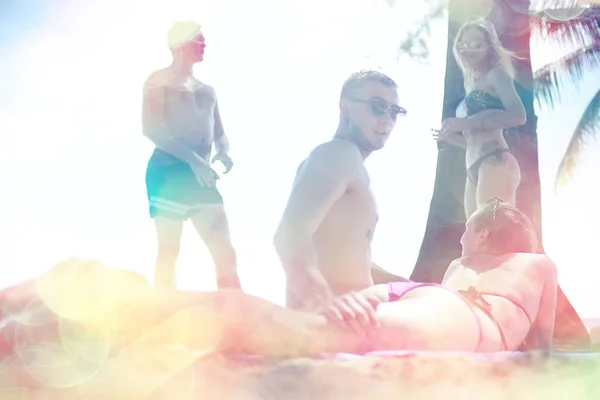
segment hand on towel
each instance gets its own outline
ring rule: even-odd
[[[376,310],[381,301],[375,297],[366,297],[363,293],[357,292],[351,292],[332,299],[320,307],[317,312],[325,317],[331,322],[343,328],[351,328],[358,334],[362,336],[367,335],[368,331],[374,328],[376,329],[380,326],[376,314]]]

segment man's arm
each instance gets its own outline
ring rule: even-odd
[[[510,128],[520,126],[526,123],[526,112],[522,102],[516,91],[512,78],[504,71],[498,68],[494,68],[490,73],[490,81],[496,93],[504,106],[504,110],[485,110],[466,118],[472,126],[471,130],[478,131],[484,131]]]
[[[165,86],[149,80],[144,87],[142,111],[142,118],[143,134],[155,144],[160,149],[184,161],[193,167],[204,166],[208,165],[205,160],[198,156],[195,152],[184,145],[170,134],[167,128],[165,120]]]
[[[287,276],[290,287],[297,289],[295,294],[303,304],[310,304],[332,297],[332,293],[325,279],[318,268],[313,241],[313,236],[331,208],[345,193],[349,189],[356,163],[362,163],[359,153],[350,143],[327,143],[316,148],[305,161],[295,181],[281,221],[277,229],[273,242]]]
[[[228,154],[229,150],[229,142],[224,130],[218,106],[218,102],[216,102],[214,110],[214,119],[215,123],[214,128],[214,141],[216,153],[218,155],[224,154]]]

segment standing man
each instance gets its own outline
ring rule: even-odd
[[[316,147],[299,166],[288,202],[274,238],[274,244],[287,276],[286,302],[288,307],[310,309],[324,300],[333,296],[366,288],[373,285],[372,274],[371,243],[378,217],[375,201],[370,189],[370,180],[363,162],[372,152],[383,148],[396,123],[397,118],[405,115],[407,111],[398,105],[397,85],[390,77],[375,71],[361,71],[351,75],[343,85],[340,101],[340,122],[333,139]]]
[[[203,61],[206,44],[200,25],[194,22],[175,22],[168,34],[168,44],[173,56],[172,65],[151,74],[144,85],[143,104],[143,134],[157,146],[149,161],[146,174],[146,184],[151,217],[154,219],[158,241],[158,249],[154,277],[155,286],[175,286],[175,265],[179,252],[184,220],[191,219],[193,225],[210,252],[216,268],[217,283],[219,288],[241,288],[236,267],[236,254],[231,242],[229,228],[222,197],[216,186],[219,177],[210,166],[213,143],[217,152],[211,162],[220,161],[225,167],[225,173],[229,172],[234,164],[228,154],[229,144],[222,124],[215,92],[212,87],[196,79],[193,75],[193,66],[197,63]]]

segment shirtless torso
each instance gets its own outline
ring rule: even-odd
[[[216,99],[215,93],[212,87],[201,82],[192,76],[183,81],[177,78],[167,69],[163,69],[152,74],[148,79],[144,87],[144,95],[152,107],[153,115],[161,117],[145,121],[145,129],[154,129],[159,124],[168,135],[196,153],[200,157],[208,163],[215,135],[216,121],[215,117]],[[162,149],[168,152],[171,149]],[[172,154],[179,158],[177,154]]]
[[[279,229],[287,243],[300,240],[290,236],[308,221],[312,248],[316,258],[314,262],[330,291],[331,295],[337,295],[350,291],[361,290],[373,284],[371,276],[371,242],[378,219],[375,201],[370,189],[370,180],[364,165],[364,160],[355,144],[344,139],[334,139],[315,148],[307,158],[299,166],[285,214]],[[306,283],[303,278],[295,279],[295,271],[288,269],[287,304],[293,308],[302,302],[294,293],[298,293]],[[319,215],[312,215],[316,209]]]
[[[370,189],[370,179],[357,148],[351,164],[349,161],[345,166],[352,173],[352,177],[345,192],[331,207],[313,236],[313,241],[315,248],[319,268],[329,284],[334,296],[350,291],[363,289],[373,284],[371,277],[371,244],[378,218],[375,200]],[[333,159],[339,148],[353,146],[350,142],[334,139],[333,141],[323,145],[323,149],[316,150],[330,153]],[[303,163],[300,167],[297,178],[302,176]],[[305,162],[311,162],[310,156]]]
[[[274,237],[274,244],[287,276],[287,307],[314,310],[325,300],[348,291],[360,290],[372,285],[371,268],[371,243],[378,218],[375,202],[370,189],[370,180],[364,165],[366,158],[375,151],[382,149],[395,126],[398,117],[406,114],[406,110],[398,105],[397,85],[389,77],[376,71],[359,71],[348,78],[343,86],[340,98],[340,118],[338,127],[332,140],[316,147],[298,168],[290,196]]]

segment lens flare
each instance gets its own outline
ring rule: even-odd
[[[48,308],[59,317],[71,320],[94,323],[99,323],[116,305],[119,295],[118,291],[119,287],[115,283],[114,275],[102,263],[86,260],[65,260],[37,279],[36,284],[38,294]]]
[[[32,345],[27,349],[20,352],[18,356],[25,370],[37,381],[51,388],[67,388],[81,385],[90,381],[98,372],[106,360],[106,355],[95,359],[84,358],[58,343],[39,342]],[[104,351],[97,351],[96,354],[102,354]],[[95,344],[89,344],[91,347]]]
[[[157,392],[162,393],[171,391],[171,397],[152,396],[152,398],[179,398],[186,399],[191,398],[195,388],[195,377],[193,365],[202,355],[188,349],[175,346],[143,346],[138,343],[136,345],[127,347],[116,357],[111,360],[111,374],[121,382],[118,389],[118,398],[135,398],[144,399]],[[148,380],[147,376],[152,376],[152,380]]]
[[[12,333],[8,332],[14,346],[14,352],[18,361],[33,379],[49,387],[58,388],[66,388],[80,385],[86,383],[96,375],[106,360],[109,352],[109,343],[104,332],[95,328],[90,330],[78,323],[60,319],[46,307],[40,299],[32,301],[14,321]]]
[[[21,387],[15,387],[13,388],[6,388],[0,389],[0,399],[7,400],[16,400],[29,399],[31,395],[31,390],[27,388]]]
[[[515,1],[507,1],[503,3],[509,7],[515,12],[519,14],[526,15],[534,15],[539,13],[540,11],[535,8],[535,4],[530,5],[531,1]]]
[[[108,356],[110,349],[110,331],[107,329],[100,329],[96,326],[92,327],[88,327],[64,319],[59,322],[59,332],[61,343],[66,351],[81,359],[87,363],[96,364],[102,364]]]
[[[586,10],[585,8],[573,8],[571,9],[564,9],[546,10],[544,11],[547,16],[552,19],[565,22],[575,19],[581,16]]]

